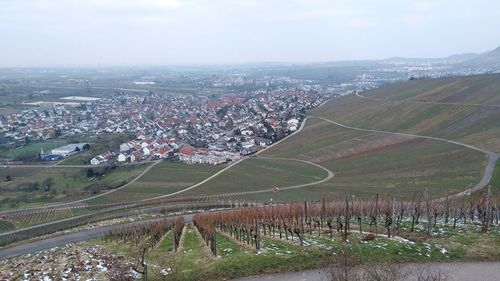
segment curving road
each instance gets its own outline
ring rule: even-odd
[[[482,177],[479,183],[478,183],[472,187],[454,195],[455,196],[460,196],[467,195],[474,191],[479,190],[488,185],[493,175],[494,170],[495,166],[495,162],[500,158],[500,154],[495,152],[483,149],[470,145],[451,140],[441,138],[422,135],[406,133],[395,132],[379,130],[369,129],[360,128],[342,124],[333,120],[322,117],[310,116],[310,118],[314,118],[322,120],[336,125],[348,129],[369,132],[376,133],[387,134],[420,138],[435,140],[445,142],[452,144],[457,145],[471,149],[477,151],[484,153],[488,158],[488,162],[486,166]]]

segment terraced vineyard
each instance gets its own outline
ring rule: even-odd
[[[492,201],[487,192],[479,199],[463,198],[437,202],[424,192],[412,201],[399,201],[391,197],[375,197],[369,201],[348,198],[344,200],[296,203],[198,214],[194,215],[192,225],[188,224],[183,231],[178,230],[165,233],[163,239],[154,243],[157,247],[153,247],[144,255],[149,267],[148,278],[176,280],[218,280],[258,274],[332,266],[332,257],[341,256],[347,251],[353,256],[362,257],[361,263],[369,266],[382,262],[411,262],[452,261],[471,258],[498,259],[499,249],[500,213],[496,202]],[[138,262],[143,259],[137,253],[137,241],[127,238],[114,241],[106,238],[98,244],[115,254],[126,255]],[[486,251],[478,251],[482,246],[468,243],[471,238],[494,247]],[[150,231],[142,228],[133,235],[154,235],[156,226]],[[175,250],[175,241],[180,241],[179,248]],[[180,234],[180,239],[175,239],[175,233]]]

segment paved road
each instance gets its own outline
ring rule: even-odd
[[[487,186],[491,179],[492,178],[495,166],[495,162],[500,158],[500,154],[495,152],[483,149],[470,145],[451,140],[441,138],[422,135],[379,130],[369,129],[360,128],[347,125],[322,117],[310,116],[310,118],[314,118],[322,120],[336,125],[348,129],[369,132],[405,136],[435,140],[449,143],[461,146],[484,153],[488,158],[488,162],[486,166],[482,177],[479,183],[478,183],[472,187],[454,195],[455,196],[460,196],[467,195],[474,191],[481,189],[486,186]]]
[[[435,263],[420,265],[424,268],[429,267],[434,270],[439,270],[447,274],[449,281],[496,281],[500,280],[500,262],[459,262],[455,263]],[[236,279],[232,281],[327,281],[327,270],[309,270],[309,271],[264,275],[259,276]],[[415,265],[411,264],[401,265],[402,267],[411,268],[415,268]],[[411,277],[405,280],[412,281],[416,279]]]
[[[26,243],[0,249],[0,260],[36,252],[68,244],[69,243],[75,243],[100,237],[108,231],[118,227],[128,226],[144,222],[145,221],[135,221],[137,222],[132,222],[99,227],[88,230],[66,234],[60,236]],[[186,223],[192,222],[192,214],[183,215]],[[163,219],[169,217],[161,217],[163,218],[153,219],[149,221]],[[170,218],[179,217],[177,216],[173,216]]]

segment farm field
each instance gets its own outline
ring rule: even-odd
[[[118,191],[88,201],[88,203],[102,203],[125,202],[149,198],[167,194],[186,188],[199,182],[212,175],[225,167],[224,165],[190,165],[186,164],[164,161],[154,167],[142,177],[132,184]]]
[[[189,195],[204,196],[221,194],[264,190],[266,189],[281,188],[290,186],[310,183],[322,180],[328,176],[328,173],[322,169],[306,163],[285,159],[270,159],[248,158],[230,169],[198,187],[183,194],[180,196]]]
[[[87,176],[87,169],[82,168],[58,167],[45,168],[33,167],[16,167],[0,168],[0,206],[1,209],[15,208],[80,199],[102,190],[115,188],[131,180],[141,173],[146,166],[144,165],[132,165],[106,169],[101,167],[103,175],[93,180]],[[5,179],[10,176],[10,181]]]
[[[362,128],[419,134],[444,138],[458,141],[492,151],[500,152],[500,97],[498,93],[500,89],[500,74],[469,76],[466,78],[462,77],[416,80],[390,85],[374,90],[362,93],[362,97],[351,95],[330,101],[324,106],[308,113],[312,115],[321,116],[347,125]]]

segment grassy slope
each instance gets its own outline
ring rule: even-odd
[[[324,196],[336,196],[344,194],[370,195],[376,193],[402,195],[407,195],[424,188],[429,188],[432,193],[437,196],[441,195],[445,187],[451,192],[463,190],[479,181],[486,159],[482,153],[443,142],[362,132],[342,128],[318,119],[309,119],[303,131],[277,146],[265,152],[264,156],[279,157],[293,157],[315,162],[335,172],[335,178],[325,183],[318,185],[296,190],[283,191],[279,193],[254,195],[249,198],[283,200],[299,200],[304,198],[319,199]]]
[[[215,173],[226,166],[222,165],[215,166],[209,165],[189,165],[181,163],[163,162],[154,167],[140,179],[131,185],[121,190],[110,194],[90,201],[92,203],[97,203],[120,202],[149,198],[174,192],[188,187],[199,182]]]
[[[500,152],[500,107],[491,107],[470,105],[466,103],[473,103],[489,105],[494,104],[500,105],[500,74],[475,76],[468,78],[460,77],[454,78],[428,79],[395,84],[364,93],[368,100],[352,95],[334,100],[322,108],[312,111],[311,114],[326,117],[333,120],[356,127],[422,134],[456,140],[494,151]],[[461,104],[434,104],[412,103],[415,101],[457,103]]]
[[[210,195],[222,193],[229,193],[247,191],[253,191],[267,189],[271,189],[275,187],[284,187],[294,185],[319,181],[327,176],[327,172],[310,164],[289,160],[267,159],[255,159],[249,158],[235,166],[229,170],[197,188],[186,193],[183,195]]]

